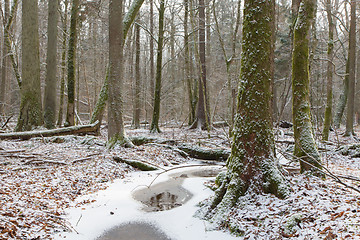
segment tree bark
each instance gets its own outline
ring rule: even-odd
[[[134,114],[134,119],[133,121],[135,129],[141,128],[140,127],[140,119],[141,105],[140,107],[141,99],[141,86],[140,65],[140,55],[141,51],[140,46],[140,26],[136,23],[135,30],[135,49],[136,53],[135,60],[135,85]]]
[[[351,0],[351,18],[350,23],[349,46],[348,54],[349,62],[349,83],[348,81],[349,86],[348,88],[349,90],[347,104],[347,114],[346,125],[345,136],[352,136],[354,132],[353,126],[354,124],[354,111],[355,89],[355,85],[356,63],[356,6],[357,2],[355,0]]]
[[[332,12],[331,0],[327,0],[326,3],[326,8],[328,23],[329,32],[328,35],[328,44],[327,55],[328,59],[327,68],[327,100],[325,112],[324,125],[322,137],[323,142],[324,141],[328,141],[329,135],[330,126],[331,126],[332,113],[333,85],[333,75],[334,69],[333,62],[333,58],[334,52],[333,54],[334,46],[334,26],[335,28]]]
[[[233,207],[236,203],[239,197],[248,192],[252,194],[267,193],[272,193],[281,198],[288,195],[288,187],[285,181],[281,176],[275,164],[274,139],[272,128],[271,95],[271,64],[268,63],[273,61],[272,22],[274,15],[274,0],[245,0],[244,6],[243,45],[243,52],[241,62],[241,69],[238,99],[237,112],[235,120],[233,140],[231,154],[227,162],[228,171],[215,192],[215,196],[210,207],[213,211],[208,213],[208,218],[216,219],[224,217],[228,212],[229,208]],[[212,218],[214,213],[216,216]]]
[[[42,125],[43,121],[41,97],[40,78],[39,40],[38,29],[38,5],[37,0],[24,0],[22,3],[22,71],[21,96],[20,113],[15,131],[28,131],[35,127]]]
[[[162,0],[160,1],[159,14],[159,28],[158,41],[157,58],[156,69],[155,88],[154,97],[153,114],[152,121],[150,129],[151,132],[155,133],[159,133],[161,132],[159,126],[160,111],[161,91],[162,69],[162,55],[163,51],[164,31],[164,20],[165,6],[165,2],[166,1]]]
[[[75,65],[76,61],[76,56],[77,34],[78,20],[79,0],[73,0],[72,3],[71,15],[70,26],[70,34],[68,50],[68,60],[67,65],[68,63],[67,82],[67,91],[68,95],[67,112],[66,117],[65,126],[75,126],[75,81],[76,69]]]
[[[117,144],[121,145],[130,146],[132,145],[125,133],[123,118],[123,104],[122,100],[123,84],[123,49],[124,43],[123,20],[123,0],[117,1],[110,1],[109,6],[109,80],[108,95],[109,99],[108,110],[108,143],[110,148]]]
[[[310,81],[309,66],[309,61],[310,31],[315,14],[315,0],[303,0],[300,5],[299,11],[294,30],[294,46],[292,62],[292,78],[293,100],[293,116],[294,132],[295,146],[294,155],[304,161],[300,161],[301,172],[310,171],[318,172],[312,166],[306,163],[307,161],[316,167],[321,168],[321,160],[315,141],[313,134],[311,118],[309,90]]]
[[[9,18],[9,10],[10,12],[9,5],[9,0],[5,0],[4,7],[5,11],[4,12],[4,24],[4,30],[2,56],[1,75],[0,96],[0,114],[4,114],[5,113],[6,103],[6,97],[5,97],[7,86],[8,81],[7,80],[7,70],[8,60],[9,58],[7,56],[9,52],[9,49],[7,48],[6,39],[8,39],[9,35],[9,29],[7,29]]]
[[[67,25],[68,19],[67,15],[68,11],[68,0],[64,0],[64,8],[65,10],[62,17],[62,25],[63,23],[62,29],[63,33],[62,34],[62,50],[61,65],[62,69],[61,73],[60,92],[60,99],[58,116],[57,125],[61,127],[63,120],[64,99],[65,84],[66,76],[66,49],[67,43],[66,45],[68,33]]]
[[[57,71],[57,34],[58,12],[58,1],[54,0],[48,2],[48,37],[47,54],[46,77],[45,81],[44,102],[44,122],[46,128],[51,129],[55,127],[56,101]]]

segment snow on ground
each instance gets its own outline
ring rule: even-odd
[[[186,163],[190,160],[183,158],[173,151],[159,146],[145,145],[130,149],[120,148],[110,151],[106,150],[104,137],[76,136],[67,137],[37,138],[25,141],[0,141],[0,239],[64,239],[92,239],[105,230],[131,219],[152,222],[172,239],[234,239],[227,231],[230,227],[245,239],[283,239],[287,237],[294,239],[360,239],[360,194],[350,190],[328,178],[324,180],[297,174],[287,176],[293,190],[292,196],[284,200],[280,200],[270,195],[252,196],[248,195],[241,198],[237,207],[229,213],[229,219],[219,227],[193,217],[195,211],[200,208],[195,205],[211,195],[211,191],[203,186],[200,179],[186,179],[183,186],[197,194],[183,206],[164,212],[146,213],[140,212],[141,204],[131,199],[130,192],[136,186],[153,178],[153,174],[133,173],[134,169],[126,165],[113,162],[114,155],[129,159],[144,160],[165,167]],[[323,162],[333,173],[344,176],[360,177],[360,159],[343,155],[335,150],[342,145],[356,143],[357,139],[345,138],[338,134],[332,133],[331,144],[320,146],[323,151]],[[160,137],[213,148],[229,147],[229,140],[225,130],[217,130],[210,133],[174,128],[166,128]],[[284,140],[278,146],[282,152],[290,145],[292,138],[285,129],[278,140]],[[148,130],[129,130],[128,135],[149,135]],[[360,181],[342,180],[359,188]],[[221,228],[219,232],[208,231],[214,228]],[[291,164],[296,168],[298,164]]]

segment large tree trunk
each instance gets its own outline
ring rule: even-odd
[[[348,58],[346,62],[346,74],[344,78],[343,84],[343,88],[339,98],[338,103],[335,110],[334,122],[334,126],[335,128],[339,128],[341,123],[342,118],[344,113],[347,101],[349,90],[349,63],[350,65],[349,58]]]
[[[79,2],[79,0],[73,0],[72,5],[71,13],[70,28],[70,34],[68,50],[68,68],[67,72],[68,76],[67,83],[67,91],[68,97],[67,110],[65,126],[71,126],[75,125],[75,80],[76,70],[75,66],[76,60],[76,55],[77,35]]]
[[[112,147],[117,144],[128,146],[131,145],[125,133],[123,118],[122,92],[123,80],[123,48],[124,44],[123,19],[122,13],[123,5],[123,0],[117,1],[110,1],[109,6],[109,80],[108,95],[109,99],[108,110],[108,137],[109,147]]]
[[[158,40],[157,59],[156,68],[155,89],[154,95],[153,114],[152,121],[150,129],[151,132],[155,133],[159,133],[160,131],[159,124],[160,112],[161,90],[162,68],[162,54],[163,50],[164,32],[164,20],[165,6],[165,2],[166,1],[162,0],[160,1],[159,16],[159,29]]]
[[[354,111],[355,89],[355,84],[356,62],[356,4],[357,4],[355,0],[351,0],[351,18],[350,23],[349,46],[348,55],[349,61],[349,80],[348,84],[349,84],[348,90],[349,88],[347,107],[347,114],[346,125],[345,136],[352,136],[354,131],[353,127],[354,123]]]
[[[97,101],[91,119],[91,123],[93,123],[98,120],[100,121],[99,127],[101,124],[102,119],[105,111],[106,104],[108,100],[108,70],[103,84]],[[131,25],[135,18],[144,0],[137,0],[133,2],[122,23],[123,27],[123,41],[125,41],[126,37]]]
[[[309,59],[310,31],[315,14],[315,0],[302,0],[294,30],[294,46],[292,64],[292,78],[293,100],[293,119],[294,127],[295,149],[294,155],[302,160],[300,162],[302,172],[311,170],[316,172],[316,170],[313,166],[321,168],[320,157],[313,134],[310,107],[309,87],[310,83],[309,64]]]
[[[56,102],[56,97],[57,75],[56,76],[57,68],[57,39],[58,7],[58,1],[48,1],[48,37],[47,54],[46,77],[45,81],[44,104],[44,120],[46,128],[50,129],[55,127]]]
[[[206,33],[205,22],[206,21],[205,16],[205,4],[204,0],[198,0],[199,22],[199,46],[200,68],[200,76],[199,87],[198,92],[199,90],[199,96],[197,106],[196,119],[191,128],[194,128],[206,130],[210,129],[210,118],[209,105],[207,97],[206,69],[206,42],[205,37]]]
[[[332,113],[333,85],[333,76],[334,68],[332,60],[333,62],[334,36],[334,27],[335,27],[333,19],[332,12],[331,0],[327,0],[326,4],[326,8],[328,23],[329,32],[328,35],[328,47],[327,54],[328,58],[327,67],[327,100],[325,112],[324,126],[323,130],[322,139],[324,141],[328,141],[329,135],[330,126],[331,126]]]
[[[237,110],[235,121],[232,149],[231,154],[227,162],[228,171],[215,193],[215,197],[210,207],[214,210],[216,215],[222,217],[227,214],[227,210],[235,205],[238,198],[248,192],[253,194],[264,193],[272,193],[279,197],[285,197],[288,193],[288,187],[285,181],[281,176],[275,164],[274,139],[272,128],[271,95],[271,66],[270,62],[273,61],[272,20],[274,16],[274,1],[252,0],[245,0],[243,33],[244,33],[240,81]]]
[[[15,131],[26,131],[30,130],[34,127],[41,126],[43,121],[41,98],[40,77],[39,43],[38,26],[38,5],[37,0],[24,0],[22,3],[22,72],[21,95],[20,113]]]

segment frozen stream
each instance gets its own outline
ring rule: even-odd
[[[67,220],[76,231],[70,232],[62,232],[55,235],[55,239],[90,240],[94,239],[103,240],[167,240],[196,239],[223,240],[238,239],[226,233],[218,231],[210,231],[209,223],[193,216],[197,208],[197,203],[211,195],[212,191],[203,185],[204,181],[209,180],[209,175],[214,176],[220,169],[219,165],[210,167],[192,167],[175,170],[162,174],[155,180],[150,189],[144,186],[150,185],[159,172],[135,172],[125,179],[113,181],[106,190],[100,191],[95,194],[81,197],[78,201],[96,199],[93,203],[77,208],[71,208],[67,210]]]

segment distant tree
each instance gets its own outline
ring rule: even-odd
[[[57,123],[58,126],[61,126],[63,121],[63,117],[64,99],[65,84],[66,76],[66,50],[68,35],[68,25],[67,27],[68,21],[68,5],[69,1],[68,0],[64,0],[64,11],[62,15],[61,14],[62,30],[62,43],[61,64],[61,71],[60,92],[60,99],[58,116]]]
[[[205,12],[205,0],[198,0],[199,22],[199,47],[200,69],[200,78],[198,90],[199,91],[198,96],[199,96],[197,104],[196,118],[194,122],[190,128],[196,128],[206,130],[210,129],[210,112],[208,99],[207,94],[206,68],[206,40],[205,38],[206,34],[205,21],[206,23]]]
[[[56,97],[57,75],[57,39],[58,7],[58,0],[48,1],[48,38],[46,66],[46,77],[45,81],[44,102],[44,120],[46,128],[50,129],[55,127],[56,101]]]
[[[9,58],[8,57],[9,50],[7,46],[6,41],[9,37],[9,32],[8,25],[10,8],[9,5],[9,0],[5,0],[4,5],[4,29],[3,44],[2,55],[1,74],[0,95],[0,114],[4,114],[5,112],[5,100],[6,102],[5,96],[7,85],[7,67]]]
[[[140,28],[139,23],[135,25],[135,49],[136,53],[135,60],[135,86],[134,107],[134,118],[133,122],[134,126],[136,129],[140,128],[140,118],[141,108],[140,104],[141,100],[141,86],[140,65],[140,55],[141,51],[140,46]]]
[[[244,5],[243,43],[242,47],[243,51],[241,62],[240,80],[237,106],[237,110],[233,132],[233,137],[231,154],[227,162],[227,171],[225,176],[221,178],[221,184],[215,192],[215,197],[212,202],[211,207],[214,211],[209,213],[211,217],[213,213],[220,216],[228,213],[227,210],[235,205],[239,197],[242,196],[248,192],[253,194],[266,193],[271,193],[281,198],[287,196],[289,192],[286,182],[282,177],[275,163],[274,140],[272,129],[271,94],[271,66],[270,62],[274,61],[273,54],[274,47],[272,35],[275,4],[275,0],[245,0]]]
[[[310,86],[309,59],[310,29],[315,15],[316,0],[302,0],[300,6],[294,30],[294,38],[293,42],[294,46],[292,61],[292,78],[293,100],[293,118],[294,130],[295,148],[294,152],[295,156],[301,159],[300,164],[302,172],[312,170],[316,172],[316,170],[313,166],[321,168],[321,160],[315,141],[313,134],[310,109],[309,84]]]
[[[331,0],[327,0],[326,3],[326,7],[325,5],[327,16],[329,33],[328,34],[328,44],[327,55],[328,59],[327,68],[327,101],[325,113],[323,133],[322,136],[322,140],[324,141],[328,141],[329,135],[330,126],[331,126],[333,98],[333,76],[334,68],[333,64],[334,50],[334,32],[335,26],[333,18],[332,7]]]
[[[76,67],[75,69],[76,58],[77,32],[78,22],[79,14],[78,16],[80,0],[72,0],[71,16],[70,23],[70,35],[68,47],[67,76],[67,97],[68,99],[65,126],[71,126],[75,125],[75,83]]]
[[[42,125],[43,121],[41,98],[40,77],[39,41],[38,26],[38,0],[22,0],[22,33],[21,37],[22,41],[22,70],[21,95],[20,113],[15,131],[23,131],[32,130],[32,128]]]
[[[153,113],[152,122],[151,124],[150,131],[154,133],[159,133],[160,131],[159,125],[160,111],[161,91],[162,69],[162,57],[163,53],[164,31],[164,24],[165,4],[165,0],[160,0],[159,15],[159,23],[158,44],[157,55],[156,70],[155,85],[154,96]]]

